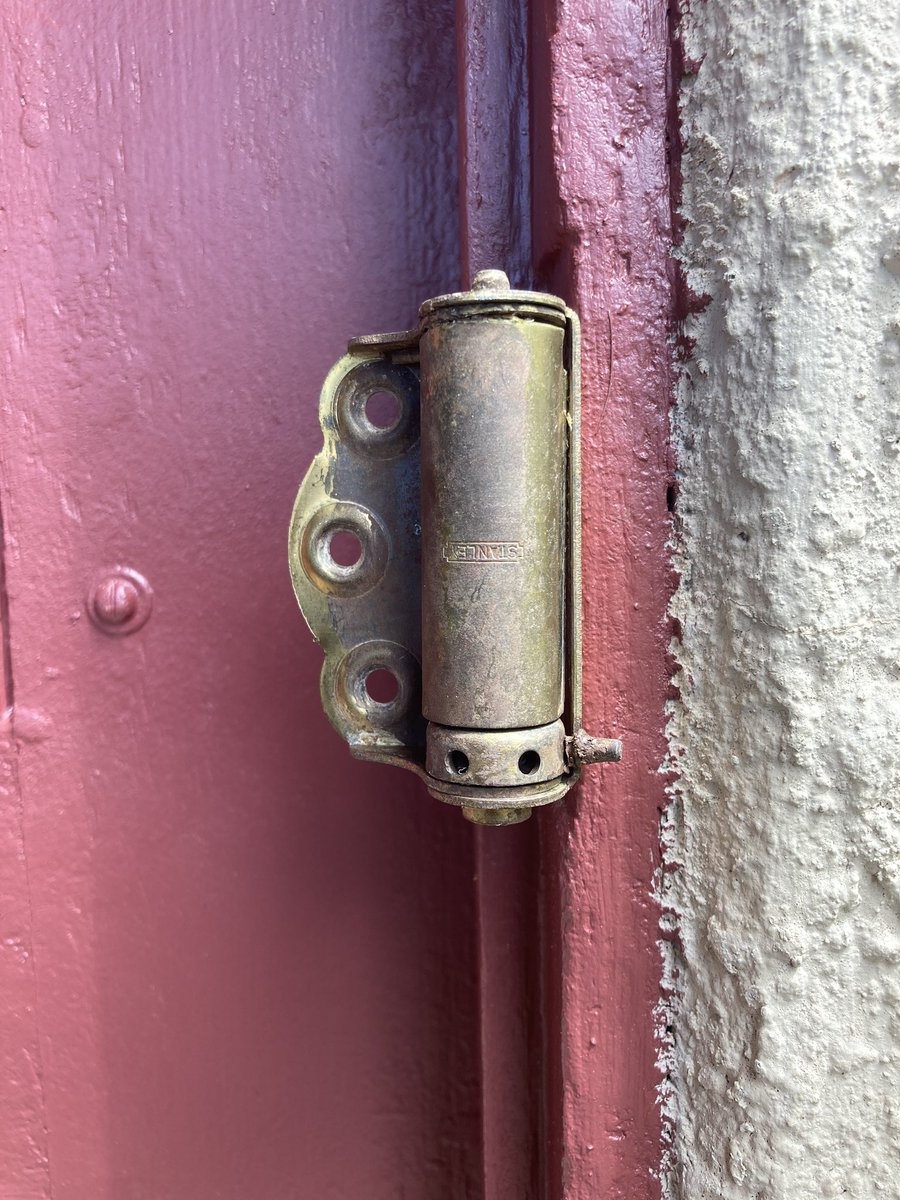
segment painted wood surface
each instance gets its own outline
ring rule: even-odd
[[[592,771],[543,827],[545,1023],[547,1040],[548,1188],[553,1200],[638,1200],[658,1194],[662,1130],[656,1090],[661,1078],[655,1035],[660,994],[659,913],[653,897],[660,860],[658,826],[666,800],[659,766],[665,755],[664,712],[669,686],[667,603],[672,584],[666,549],[669,527],[667,500],[673,481],[668,449],[668,413],[672,392],[669,338],[672,317],[670,183],[668,11],[651,0],[559,0],[545,7],[533,32],[534,252],[540,283],[566,297],[581,313],[584,336],[583,420],[585,607],[585,723],[590,730],[623,739],[624,761]]]
[[[321,657],[296,610],[286,568],[286,530],[294,492],[319,439],[315,405],[321,380],[349,335],[408,325],[419,300],[458,280],[453,7],[353,0],[339,5],[51,0],[13,4],[4,12],[3,171],[4,321],[2,457],[7,645],[14,702],[5,740],[3,963],[0,1192],[11,1200],[194,1200],[305,1197],[459,1197],[474,1188],[480,1151],[470,829],[402,773],[355,764],[320,712],[317,693]],[[96,571],[122,562],[144,573],[156,593],[151,620],[131,637],[105,637],[85,615],[84,597]]]
[[[5,333],[1,422],[5,714],[0,737],[1,936],[0,1193],[12,1200],[386,1199],[509,1200],[653,1196],[660,1151],[653,1016],[659,980],[654,903],[666,641],[668,213],[666,11],[652,4],[566,0],[526,7],[473,0],[432,4],[141,3],[137,0],[12,2],[2,28],[8,86],[1,101]],[[295,609],[286,573],[285,530],[295,488],[318,444],[317,387],[348,334],[408,326],[421,298],[452,288],[482,266],[506,266],[522,281],[558,291],[583,312],[586,334],[586,710],[595,731],[624,738],[627,761],[596,773],[564,807],[510,830],[473,830],[402,773],[353,763],[318,707],[319,654]],[[85,594],[100,572],[120,564],[139,570],[153,586],[153,614],[138,633],[109,637],[85,615]]]

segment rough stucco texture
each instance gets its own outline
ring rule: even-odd
[[[709,0],[683,13],[682,38],[690,72],[681,87],[685,237],[681,253],[690,289],[709,300],[686,328],[692,343],[676,406],[675,432],[680,464],[677,618],[681,624],[679,699],[673,707],[669,739],[678,781],[669,820],[666,899],[679,920],[681,946],[673,1055],[678,1159],[671,1194],[698,1200],[900,1197],[900,455],[900,70],[900,8],[874,0],[773,4],[768,0]]]

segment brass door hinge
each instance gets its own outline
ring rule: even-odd
[[[294,506],[289,543],[291,574],[300,609],[326,654],[320,683],[323,708],[355,757],[412,768],[436,798],[461,807],[469,820],[492,825],[516,823],[567,792],[585,763],[620,759],[620,742],[589,737],[581,728],[581,576],[579,323],[576,314],[553,295],[511,290],[503,272],[486,270],[476,277],[472,291],[437,297],[421,305],[419,326],[408,332],[355,338],[325,381],[319,405],[324,445],[309,469]]]

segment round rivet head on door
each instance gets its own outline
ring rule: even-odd
[[[136,571],[126,567],[114,567],[98,573],[88,595],[87,608],[93,623],[104,633],[115,636],[123,636],[134,632],[141,628],[149,617],[152,606],[152,590],[146,579]]]

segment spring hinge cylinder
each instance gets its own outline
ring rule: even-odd
[[[512,824],[566,793],[585,762],[617,760],[619,742],[591,738],[580,729],[581,631],[580,586],[578,321],[556,296],[511,290],[502,272],[481,272],[470,292],[439,297],[423,304],[418,328],[405,334],[357,339],[326,381],[320,410],[326,445],[309,470],[295,505],[290,542],[293,583],[302,611],[327,652],[321,688],[325,710],[357,756],[413,768],[433,794],[483,824]],[[361,546],[357,563],[342,566],[331,551],[338,533],[353,534]],[[375,424],[367,410],[374,394],[386,392],[397,401],[394,421]],[[379,668],[393,673],[397,691],[392,698],[374,698],[367,682]]]

